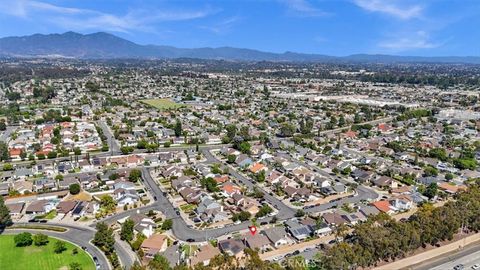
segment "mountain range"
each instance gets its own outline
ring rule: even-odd
[[[159,59],[186,58],[209,59],[219,59],[237,61],[287,61],[298,62],[302,61],[311,62],[379,62],[383,63],[402,62],[455,63],[463,63],[480,64],[480,57],[429,57],[361,54],[340,57],[317,54],[310,54],[290,52],[280,53],[263,52],[258,50],[228,47],[208,48],[179,48],[171,46],[149,45],[141,45],[105,32],[99,32],[85,35],[73,32],[67,32],[62,34],[37,34],[26,36],[0,38],[0,56],[5,57],[60,57],[82,59],[107,59],[130,58]]]

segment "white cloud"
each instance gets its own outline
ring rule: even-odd
[[[281,0],[281,2],[285,4],[288,8],[289,13],[296,16],[307,17],[315,17],[331,15],[329,13],[317,8],[312,5],[306,0]]]
[[[126,32],[133,30],[151,31],[153,23],[164,21],[175,21],[190,20],[205,17],[216,11],[211,9],[197,10],[155,10],[157,9],[145,10],[139,9],[133,10],[124,15],[117,15],[89,9],[83,9],[60,6],[38,1],[22,0],[11,3],[7,0],[0,0],[0,13],[27,19],[34,19],[39,22],[43,21],[51,23],[68,30],[104,30],[122,32]]]
[[[442,43],[432,42],[429,37],[428,33],[421,31],[417,31],[417,32],[397,38],[384,41],[379,43],[379,47],[395,51],[403,51],[415,49],[428,49],[435,48],[439,47],[443,45]]]
[[[423,7],[417,4],[415,5],[399,5],[398,1],[392,0],[353,0],[354,3],[361,8],[370,12],[378,12],[390,15],[405,20],[413,18],[417,18],[422,15]]]
[[[207,30],[212,32],[216,34],[222,34],[228,32],[236,23],[242,19],[240,16],[233,16],[222,20],[215,24],[210,26],[200,26],[199,28]]]

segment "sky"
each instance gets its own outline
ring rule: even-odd
[[[38,33],[46,34],[73,31],[86,34],[101,31],[110,33],[140,44],[168,45],[185,48],[229,46],[281,53],[287,51],[343,56],[360,53],[426,56],[480,56],[480,0],[216,0],[178,0],[174,1],[156,0],[0,0],[0,37],[28,35]]]

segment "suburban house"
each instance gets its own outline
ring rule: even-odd
[[[167,248],[167,238],[165,235],[159,234],[154,234],[144,240],[140,247],[143,251],[145,255],[145,257],[149,258],[153,258],[157,253],[164,252]]]
[[[286,245],[292,242],[291,241],[290,239],[287,235],[287,233],[284,227],[273,227],[268,229],[267,229],[262,232],[270,241],[275,248],[277,248],[283,245]]]
[[[221,251],[231,256],[233,256],[237,258],[242,258],[244,255],[244,251],[245,247],[244,243],[240,240],[230,239],[225,239],[227,240],[222,240],[218,242],[218,246]]]
[[[205,266],[208,266],[211,259],[221,253],[219,249],[216,247],[214,247],[209,244],[205,244],[205,245],[200,246],[198,251],[194,253],[194,254],[191,258],[190,262],[190,266],[194,266],[198,264],[201,264]]]

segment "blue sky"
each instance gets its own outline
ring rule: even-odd
[[[173,1],[149,0],[0,0],[0,37],[26,35],[37,33],[62,33],[68,31],[87,33],[102,31],[109,32],[140,44],[170,45],[189,48],[230,46],[276,52],[290,51],[344,56],[357,53],[436,56],[459,55],[480,56],[480,0],[269,0],[227,0],[219,1],[181,0]]]

